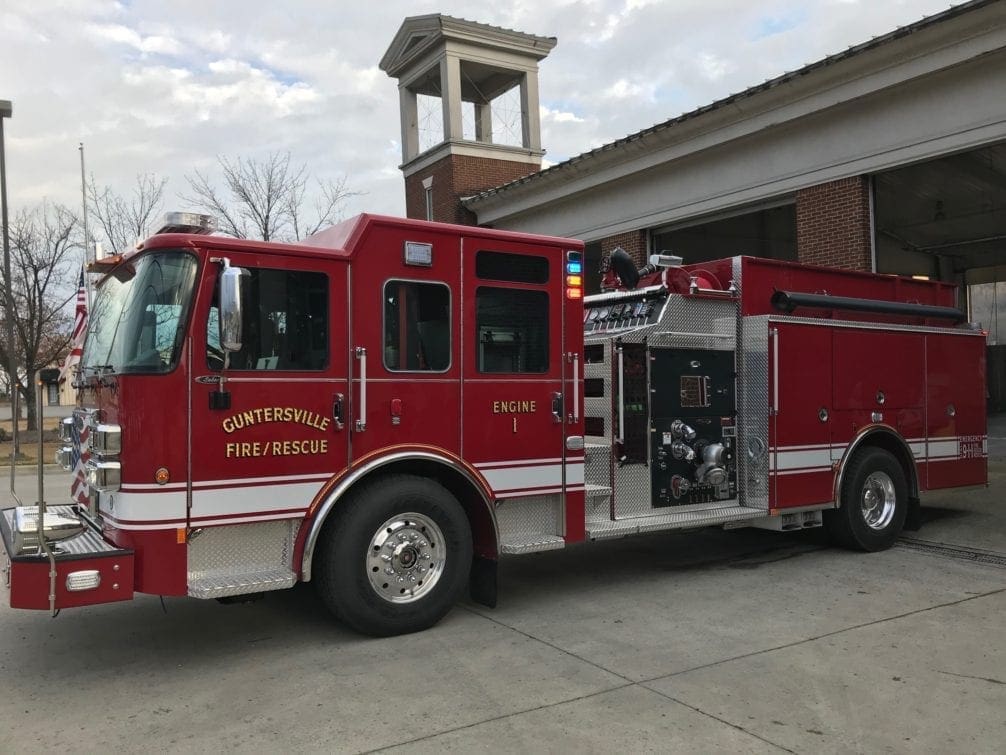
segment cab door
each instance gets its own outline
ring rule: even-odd
[[[348,266],[346,262],[294,256],[260,255],[228,250],[214,253],[248,272],[242,279],[242,349],[224,356],[219,343],[218,272],[211,269],[203,278],[192,334],[189,527],[197,527],[302,518],[322,484],[347,466],[348,356],[346,321]]]
[[[477,468],[510,515],[501,512],[501,527],[511,521],[518,530],[527,525],[558,535],[565,534],[565,501],[564,434],[566,413],[563,376],[569,373],[563,342],[563,252],[561,248],[473,237],[462,241],[463,311],[462,347],[463,359],[462,413],[464,420],[462,443],[464,457]],[[524,513],[504,504],[507,499],[537,499],[522,502]]]
[[[456,233],[432,226],[381,227],[368,236],[352,269],[351,380],[351,421],[349,425],[352,463],[356,465],[376,455],[419,448],[453,458],[460,454],[461,418],[457,409],[460,398],[460,310],[459,247]]]

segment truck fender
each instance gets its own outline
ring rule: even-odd
[[[908,443],[892,426],[875,424],[864,427],[847,446],[839,464],[834,486],[834,501],[836,506],[840,503],[841,491],[844,474],[849,462],[857,451],[863,446],[877,446],[892,453],[904,469],[909,488],[909,496],[910,506],[917,505],[919,493],[918,474],[914,455]]]
[[[486,514],[491,530],[490,542],[480,544],[474,528],[473,535],[476,539],[476,556],[484,559],[488,556],[494,560],[499,554],[499,528],[488,485],[477,472],[459,460],[427,450],[402,450],[370,459],[351,470],[312,507],[301,558],[301,581],[310,581],[314,551],[324,523],[341,498],[355,486],[379,470],[390,471],[417,464],[435,464],[448,474],[454,473],[466,481],[468,486],[476,494],[460,502],[470,520],[473,515],[470,501],[473,497],[479,509]],[[483,552],[488,548],[492,553]]]

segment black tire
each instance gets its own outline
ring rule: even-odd
[[[316,583],[321,599],[336,617],[357,631],[374,636],[389,636],[417,632],[431,627],[450,611],[467,585],[472,558],[472,540],[468,519],[456,499],[435,480],[398,474],[376,480],[351,493],[327,521],[318,544]]]
[[[880,448],[870,447],[857,451],[845,470],[841,487],[839,508],[824,512],[824,525],[831,539],[837,544],[850,549],[872,552],[890,548],[901,532],[906,519],[908,504],[908,489],[903,468],[891,453]]]

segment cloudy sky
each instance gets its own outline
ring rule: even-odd
[[[347,176],[350,188],[363,193],[345,210],[404,214],[396,83],[376,67],[405,16],[438,12],[559,39],[540,70],[543,141],[549,162],[560,161],[946,8],[950,0],[511,0],[503,3],[382,0],[350,3],[345,0],[170,0],[5,0],[0,9],[0,98],[14,101],[14,118],[6,124],[9,198],[12,210],[46,199],[80,207],[79,141],[85,142],[87,170],[100,183],[128,193],[138,173],[153,173],[170,179],[166,209],[184,209],[176,194],[185,188],[184,175],[195,170],[212,171],[218,155],[252,157],[285,150],[323,179]]]

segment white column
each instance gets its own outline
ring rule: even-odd
[[[444,141],[463,138],[461,94],[460,58],[448,55],[440,61],[441,85],[441,95],[443,111],[443,119]]]
[[[520,95],[522,122],[522,144],[526,149],[541,151],[541,136],[538,83],[536,71],[527,71],[522,79],[520,86]]]
[[[419,138],[417,97],[416,93],[403,86],[399,86],[400,98],[401,138],[402,147],[403,163],[407,163],[419,154]]]
[[[492,134],[492,115],[491,104],[487,102],[485,103],[475,103],[474,107],[475,113],[475,137],[476,141],[484,143],[492,143],[493,139]]]

